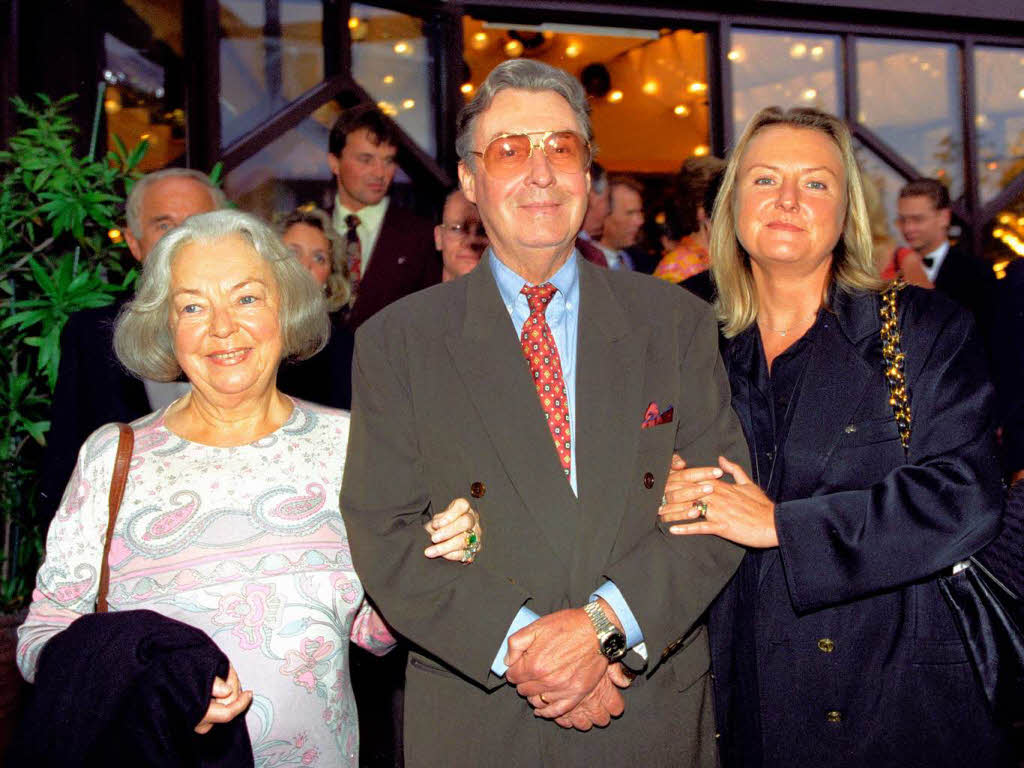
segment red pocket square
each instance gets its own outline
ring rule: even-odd
[[[647,428],[663,424],[672,422],[673,418],[673,407],[671,404],[664,412],[660,412],[656,402],[651,402],[647,408],[640,428]]]

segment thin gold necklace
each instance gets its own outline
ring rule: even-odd
[[[770,325],[764,324],[770,330],[784,337],[791,331],[799,325],[801,321],[807,321],[815,319],[818,312],[816,311],[802,318],[798,318],[793,324],[786,328],[782,329],[776,328]]]

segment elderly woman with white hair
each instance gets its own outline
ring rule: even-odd
[[[384,652],[392,639],[367,602],[352,563],[338,501],[349,428],[349,414],[293,399],[279,392],[274,382],[281,359],[309,357],[325,344],[329,326],[323,293],[270,229],[246,213],[221,211],[192,217],[162,239],[146,261],[135,298],[120,315],[115,335],[116,352],[125,366],[139,376],[171,381],[184,371],[192,390],[167,407],[134,422],[134,447],[123,498],[107,543],[108,504],[119,431],[116,425],[103,426],[86,441],[51,530],[28,618],[19,633],[18,661],[25,678],[32,681],[48,642],[94,608],[107,544],[110,614],[147,609],[205,632],[230,661],[229,673],[214,680],[205,717],[187,725],[201,735],[245,713],[255,764],[357,765],[358,728],[347,670],[348,639]],[[468,562],[479,546],[478,517],[462,499],[425,524],[424,555]]]

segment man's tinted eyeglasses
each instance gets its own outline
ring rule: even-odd
[[[473,150],[472,154],[480,156],[488,174],[497,178],[509,178],[521,172],[531,158],[535,148],[540,148],[553,168],[566,173],[582,173],[590,166],[591,148],[585,138],[575,131],[541,131],[516,134],[502,134],[491,140],[481,153]],[[531,137],[540,137],[535,140]]]

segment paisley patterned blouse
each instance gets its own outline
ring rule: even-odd
[[[393,642],[385,626],[363,599],[363,589],[354,571],[338,502],[349,427],[349,414],[298,401],[282,428],[250,445],[218,448],[190,442],[167,430],[162,410],[134,422],[135,448],[110,551],[109,610],[149,609],[203,629],[230,659],[244,688],[254,690],[254,701],[246,716],[257,768],[284,766],[357,766],[358,751],[357,715],[348,675],[348,638],[376,653],[385,653]],[[118,428],[109,424],[92,434],[81,450],[76,468],[48,533],[46,557],[40,569],[29,615],[19,632],[18,662],[25,679],[34,679],[37,658],[46,641],[94,606],[107,519],[107,496],[117,446]]]

